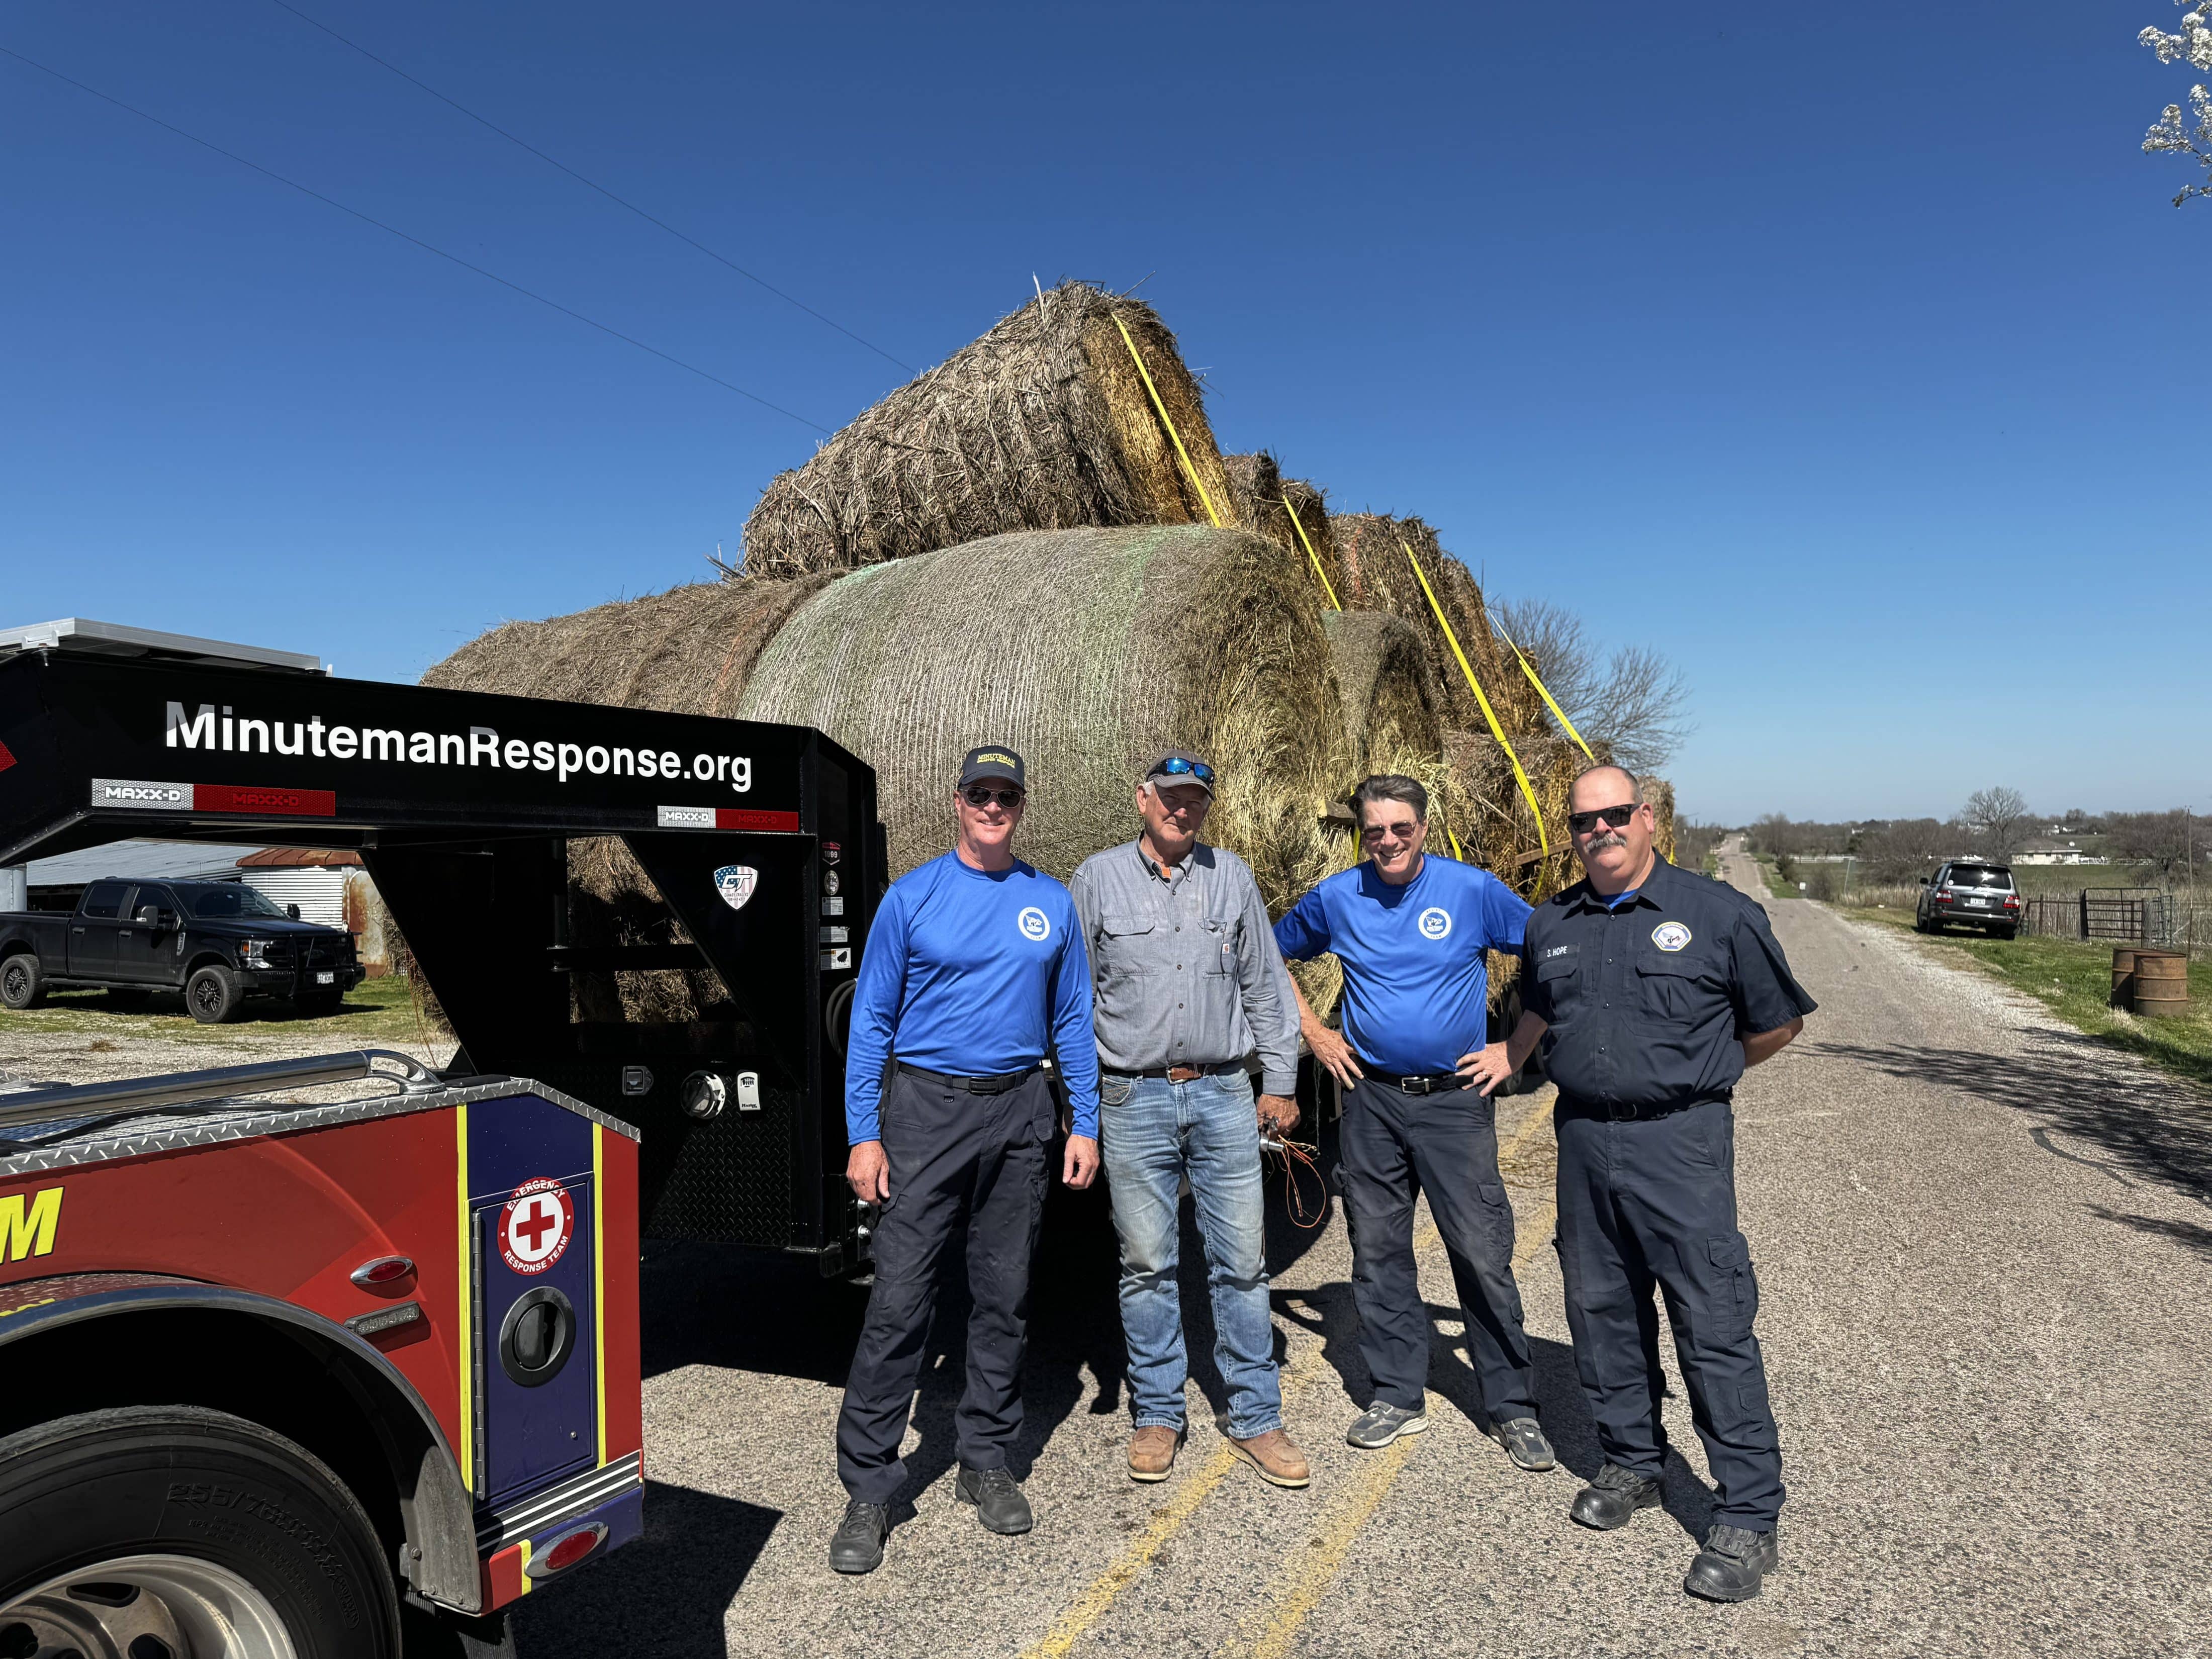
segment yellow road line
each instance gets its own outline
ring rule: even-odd
[[[1403,1438],[1394,1442],[1372,1468],[1362,1475],[1324,1522],[1310,1545],[1278,1574],[1275,1594],[1267,1598],[1276,1610],[1257,1638],[1250,1641],[1234,1640],[1219,1650],[1224,1659],[1285,1659],[1304,1621],[1325,1598],[1362,1530],[1380,1507],[1410,1456],[1413,1440]],[[1556,1213],[1555,1199],[1532,1211],[1521,1226],[1512,1263],[1516,1269],[1525,1265],[1542,1242]],[[1538,1112],[1501,1154],[1501,1166],[1530,1139],[1538,1126],[1548,1121],[1549,1113]]]
[[[1410,1458],[1420,1437],[1403,1437],[1391,1443],[1352,1483],[1311,1546],[1298,1558],[1296,1571],[1280,1576],[1289,1592],[1274,1603],[1274,1612],[1258,1637],[1249,1644],[1234,1641],[1221,1651],[1241,1659],[1283,1659],[1304,1621],[1326,1595],[1351,1548]]]
[[[1154,1515],[1152,1522],[1060,1616],[1042,1639],[1023,1651],[1022,1659],[1060,1659],[1076,1646],[1237,1465],[1237,1456],[1224,1441],[1202,1465],[1188,1475],[1170,1502]],[[1280,1383],[1286,1396],[1322,1364],[1326,1345],[1316,1343],[1285,1369]],[[1551,1117],[1547,1106],[1540,1103],[1500,1152],[1501,1165],[1510,1160]],[[1431,1224],[1415,1242],[1416,1255],[1431,1249],[1441,1237]],[[1404,1454],[1388,1463],[1392,1474],[1403,1464]],[[1392,1454],[1411,1448],[1407,1440],[1393,1443]],[[1389,1482],[1384,1480],[1375,1495],[1378,1504]],[[1362,1514],[1353,1530],[1366,1519]],[[1548,1210],[1541,1224],[1548,1225]]]

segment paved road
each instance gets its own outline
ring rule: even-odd
[[[1731,1609],[1687,1601],[1678,1584],[1711,1504],[1685,1411],[1665,1508],[1605,1536],[1571,1528],[1564,1512],[1597,1455],[1572,1373],[1552,1237],[1547,1098],[1500,1106],[1545,1416],[1565,1467],[1543,1477],[1516,1474],[1469,1420],[1474,1393],[1440,1251],[1425,1257],[1425,1283],[1437,1313],[1430,1433],[1380,1455],[1351,1452],[1340,1432],[1363,1401],[1342,1224],[1277,1242],[1276,1305],[1293,1422],[1317,1464],[1310,1492],[1276,1492],[1229,1461],[1196,1388],[1192,1440],[1170,1483],[1138,1487],[1120,1472],[1126,1417],[1109,1261],[1082,1214],[1057,1218],[1027,1383],[1037,1533],[1013,1541],[986,1535],[951,1498],[949,1429],[957,1363],[933,1361],[909,1459],[927,1476],[878,1574],[853,1582],[827,1573],[822,1550],[841,1509],[830,1439],[860,1294],[699,1247],[656,1247],[647,1262],[649,1537],[621,1557],[530,1597],[518,1620],[525,1657],[824,1654],[1153,1655],[2149,1655],[2212,1653],[2212,1583],[2203,1567],[2203,1517],[2211,1508],[2212,1103],[2112,1057],[1910,939],[1857,927],[1803,900],[1769,906],[1793,963],[1821,1006],[1800,1042],[1747,1080],[1738,1097],[1740,1188],[1763,1287],[1761,1322],[1788,1464],[1783,1571],[1759,1601]],[[1758,891],[1748,860],[1729,856],[1729,878]]]

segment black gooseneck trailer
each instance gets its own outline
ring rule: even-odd
[[[872,769],[816,731],[796,727],[335,678],[277,653],[75,623],[0,648],[0,866],[130,837],[357,849],[461,1044],[447,1076],[497,1071],[538,1078],[641,1129],[643,1231],[808,1254],[831,1274],[866,1260],[868,1217],[844,1188],[842,1018],[887,866]],[[659,893],[659,943],[579,942],[570,842],[618,837]],[[653,1023],[622,1018],[608,975],[703,969],[726,995],[689,999],[684,1018]]]

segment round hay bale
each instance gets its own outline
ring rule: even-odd
[[[751,578],[690,585],[541,622],[511,621],[481,635],[426,672],[421,683],[444,688],[726,717],[731,714],[761,652],[786,618],[832,577],[813,574],[782,580]]]
[[[1361,514],[1331,515],[1329,523],[1334,556],[1344,574],[1338,597],[1347,610],[1379,611],[1401,617],[1416,630],[1428,649],[1440,712],[1450,725],[1477,730],[1485,727],[1480,711],[1406,555],[1408,546],[1415,553],[1466,656],[1509,734],[1522,722],[1519,709],[1525,682],[1509,658],[1502,658],[1478,584],[1465,565],[1443,550],[1435,531],[1417,518]]]
[[[773,575],[862,567],[1017,530],[1156,523],[1208,524],[1208,514],[1153,407],[1115,319],[1127,327],[1215,509],[1227,523],[1234,506],[1198,385],[1181,359],[1173,337],[1150,307],[1081,283],[1066,283],[1020,308],[969,345],[875,405],[825,442],[809,462],[770,481],[744,529],[747,573]]]
[[[1334,552],[1323,491],[1306,482],[1283,477],[1275,457],[1265,451],[1223,457],[1240,524],[1279,542],[1310,569],[1316,558],[1330,585],[1326,594],[1316,580],[1316,599],[1326,610],[1332,594],[1339,605],[1347,604]]]
[[[1334,862],[1319,822],[1327,799],[1349,787],[1352,770],[1328,647],[1298,567],[1279,545],[1249,532],[1187,526],[1010,533],[860,571],[823,590],[787,623],[761,659],[738,711],[742,718],[812,724],[875,766],[895,873],[942,853],[953,839],[952,787],[961,755],[987,740],[1011,744],[1027,761],[1031,799],[1017,848],[1027,860],[1065,879],[1089,854],[1129,838],[1138,827],[1131,799],[1146,760],[1163,749],[1184,746],[1207,756],[1221,773],[1207,837],[1245,857],[1277,914]]]
[[[1406,622],[1381,612],[1324,612],[1322,621],[1330,645],[1351,752],[1359,773],[1406,772],[1408,765],[1424,760],[1432,766],[1441,762],[1443,742],[1432,687],[1434,678],[1422,640]]]

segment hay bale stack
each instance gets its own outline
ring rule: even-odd
[[[1339,604],[1347,604],[1329,527],[1325,492],[1307,482],[1283,477],[1275,457],[1265,451],[1223,458],[1239,523],[1277,541],[1310,568],[1317,558]],[[1327,606],[1316,581],[1316,598]]]
[[[728,717],[763,648],[790,614],[832,578],[825,574],[778,580],[754,578],[690,585],[541,622],[511,621],[481,635],[427,671],[421,683],[443,688]]]
[[[1322,620],[1330,647],[1343,708],[1347,739],[1356,770],[1362,775],[1395,771],[1421,776],[1420,767],[1435,768],[1443,758],[1443,732],[1436,710],[1433,671],[1422,641],[1407,623],[1384,613],[1324,612]]]
[[[1277,544],[1249,532],[1188,526],[1010,533],[862,570],[825,588],[786,624],[761,659],[738,712],[744,718],[814,725],[875,766],[894,872],[905,872],[951,843],[951,785],[963,752],[981,741],[1005,741],[1024,755],[1031,800],[1017,848],[1027,860],[1063,878],[1088,854],[1134,833],[1132,793],[1150,756],[1178,745],[1207,755],[1222,774],[1207,837],[1245,856],[1276,913],[1334,865],[1318,815],[1353,779],[1328,647],[1298,565]]]
[[[883,400],[825,442],[808,463],[771,481],[744,526],[747,572],[768,575],[865,567],[1012,531],[1158,523],[1208,524],[1208,514],[1161,424],[1115,319],[1127,327],[1211,500],[1225,521],[1232,511],[1228,481],[1196,382],[1181,359],[1173,337],[1150,307],[1082,283],[1066,283],[1018,309],[973,343]]]

